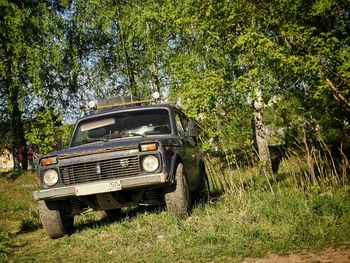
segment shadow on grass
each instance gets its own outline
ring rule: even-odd
[[[21,171],[10,171],[6,172],[0,172],[0,178],[4,178],[8,180],[16,180],[20,175],[21,177],[22,173]]]
[[[39,221],[37,220],[27,219],[25,219],[21,221],[20,228],[19,232],[16,234],[21,234],[26,233],[33,232],[37,230],[42,227]]]
[[[129,208],[128,208],[122,211],[121,214],[116,217],[107,217],[101,210],[100,214],[103,217],[99,219],[95,218],[88,219],[87,222],[80,222],[74,225],[74,229],[72,233],[79,232],[86,229],[99,227],[106,226],[117,223],[126,222],[124,221],[129,222],[131,221],[138,216],[147,213],[158,214],[166,210],[165,206],[139,206],[141,207]]]
[[[91,212],[97,214],[98,212],[101,218],[93,217],[93,216],[85,222],[79,222],[75,223],[73,233],[79,232],[83,230],[93,228],[97,228],[123,222],[130,222],[134,219],[145,214],[156,214],[154,215],[160,214],[165,211],[167,211],[166,205],[152,205],[148,206],[142,206],[130,208],[126,208],[122,210],[121,214],[116,217],[108,217],[103,211],[97,212]],[[216,194],[211,193],[208,204],[206,204],[210,206],[218,202],[222,193],[214,193]],[[193,204],[192,210],[199,206],[203,206],[207,205],[201,202],[197,202]],[[88,216],[89,212],[85,215]]]

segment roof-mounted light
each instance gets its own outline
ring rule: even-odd
[[[91,110],[96,108],[97,104],[95,101],[89,101],[88,104],[88,108]]]
[[[160,93],[156,91],[156,93],[155,91],[152,95],[153,99],[158,100],[160,97]]]
[[[143,104],[156,102],[156,103],[160,101],[160,93],[156,91],[157,92],[153,92],[152,97],[151,99],[144,100],[140,100],[132,101],[134,100],[130,97],[124,97],[124,96],[112,98],[108,98],[98,102],[96,101],[89,101],[86,106],[84,106],[80,108],[81,112],[81,116],[82,118],[85,114],[89,114],[92,112],[96,111],[112,109],[118,107],[123,107],[135,105],[141,105]]]

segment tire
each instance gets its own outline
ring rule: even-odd
[[[66,215],[62,209],[52,210],[50,210],[45,202],[46,201],[39,201],[38,207],[39,209],[39,214],[44,230],[46,231],[50,238],[55,239],[59,238],[67,234],[71,234],[73,229],[73,226],[74,218]]]
[[[196,197],[197,201],[202,203],[207,204],[209,201],[210,194],[210,190],[208,178],[208,177],[204,167],[200,175],[200,184],[198,189],[196,193]]]
[[[121,208],[116,208],[118,209],[104,210],[105,217],[106,217],[108,221],[116,221],[120,219],[122,215],[122,211]]]
[[[175,179],[176,183],[175,184],[175,190],[171,192],[165,193],[165,202],[168,210],[172,212],[177,216],[182,219],[186,219],[190,215],[191,205],[191,200],[186,176],[183,170],[183,164],[179,163],[176,169]]]

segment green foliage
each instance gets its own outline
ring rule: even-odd
[[[188,114],[199,121],[204,130],[203,141],[224,141],[218,146],[225,153],[252,150],[251,103],[255,98],[257,87],[262,91],[265,104],[275,97],[280,99],[279,108],[283,108],[283,116],[279,116],[279,110],[267,110],[269,115],[265,123],[276,129],[301,130],[303,124],[298,126],[298,115],[307,122],[307,132],[311,137],[314,132],[312,127],[317,126],[325,142],[334,145],[347,144],[349,140],[348,111],[345,106],[349,99],[349,6],[346,1],[323,0],[311,2],[278,0],[273,2],[238,1],[209,1],[188,0],[177,3],[170,1],[107,1],[101,2],[92,1],[75,1],[52,5],[41,2],[31,5],[18,5],[9,1],[2,1],[2,50],[7,51],[1,53],[0,74],[3,78],[12,74],[19,78],[9,79],[12,88],[7,91],[3,85],[0,91],[7,96],[16,92],[22,116],[27,115],[27,110],[35,112],[39,107],[59,108],[55,99],[66,100],[69,93],[83,86],[87,91],[84,95],[101,97],[131,93],[147,99],[152,91],[157,90],[174,102],[178,101]],[[3,104],[5,120],[9,120],[12,107],[6,96]],[[204,146],[205,151],[215,149],[215,145],[208,143]],[[325,79],[331,80],[337,90],[331,90]],[[28,102],[38,101],[36,108],[28,107]],[[39,135],[32,135],[31,140],[38,141]],[[301,134],[292,134],[300,140]],[[26,134],[36,134],[34,129]],[[44,143],[53,146],[53,141]],[[3,135],[9,133],[3,128]],[[51,146],[42,146],[48,150]],[[292,108],[297,105],[297,112]],[[28,32],[23,28],[31,28]],[[224,146],[230,144],[230,149]]]
[[[66,146],[68,145],[73,127],[73,126],[68,124],[62,125],[62,118],[59,114],[59,110],[55,109],[54,110],[46,108],[46,109],[42,111],[37,113],[36,117],[31,121],[30,125],[31,126],[27,128],[26,139],[30,146],[34,149],[40,153],[44,154],[57,149],[62,142]]]
[[[27,144],[24,134],[31,134],[30,139],[36,144],[42,143],[43,151],[47,151],[52,148],[52,142],[38,134],[45,122],[41,121],[40,128],[24,124],[32,121],[31,117],[44,107],[59,108],[63,102],[68,100],[67,96],[75,88],[66,84],[70,83],[71,67],[67,62],[69,58],[66,48],[66,40],[65,23],[62,13],[64,6],[57,2],[31,1],[5,1],[0,2],[0,25],[1,29],[0,36],[0,114],[1,120],[0,125],[1,145],[10,146],[14,149],[13,153],[15,170],[19,170],[18,149],[25,149]],[[22,166],[26,168],[26,155],[23,155]],[[50,127],[42,129],[47,133]],[[33,127],[32,131],[24,130]],[[39,142],[40,138],[44,140]]]
[[[53,121],[53,116],[49,110],[47,110],[38,113],[35,119],[36,123],[31,122],[31,126],[26,135],[26,138],[29,144],[37,147],[40,153],[47,153],[54,150],[57,143],[55,133],[55,124]]]
[[[4,116],[3,117],[2,121],[0,121],[0,147],[4,147],[10,145],[11,141],[11,131],[9,125],[8,119],[3,115],[1,114],[0,116]]]
[[[176,102],[193,118],[199,121],[202,131],[203,151],[214,153],[225,158],[230,166],[249,155],[249,159],[254,159],[254,140],[252,124],[253,102],[256,97],[257,90],[262,90],[265,107],[264,125],[271,132],[269,142],[273,144],[285,143],[290,148],[306,137],[310,143],[320,140],[330,146],[331,151],[341,147],[346,154],[350,147],[349,104],[350,68],[350,33],[349,5],[347,1],[324,0],[314,1],[293,1],[279,0],[271,2],[262,1],[209,1],[187,0],[178,3],[169,0],[159,1],[102,1],[79,1],[20,3],[9,1],[1,1],[0,66],[0,111],[1,145],[9,144],[11,140],[19,146],[25,144],[21,124],[25,122],[25,138],[42,152],[48,152],[56,147],[58,139],[68,140],[68,126],[59,128],[54,123],[51,112],[37,112],[41,109],[60,109],[60,102],[78,104],[69,95],[80,88],[84,89],[83,97],[96,96],[100,98],[113,95],[132,94],[146,99],[154,89],[159,91],[172,102]]]

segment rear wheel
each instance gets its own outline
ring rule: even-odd
[[[176,182],[175,186],[175,190],[171,192],[165,194],[165,199],[166,205],[168,210],[174,212],[180,219],[185,219],[189,216],[191,207],[191,201],[188,184],[186,176],[184,172],[184,168],[182,163],[179,163],[176,170],[175,178]]]
[[[74,219],[73,217],[69,216],[61,209],[60,208],[52,210],[49,209],[45,201],[39,201],[38,207],[39,209],[39,214],[43,227],[49,236],[53,239],[59,238],[63,236],[72,232]]]

